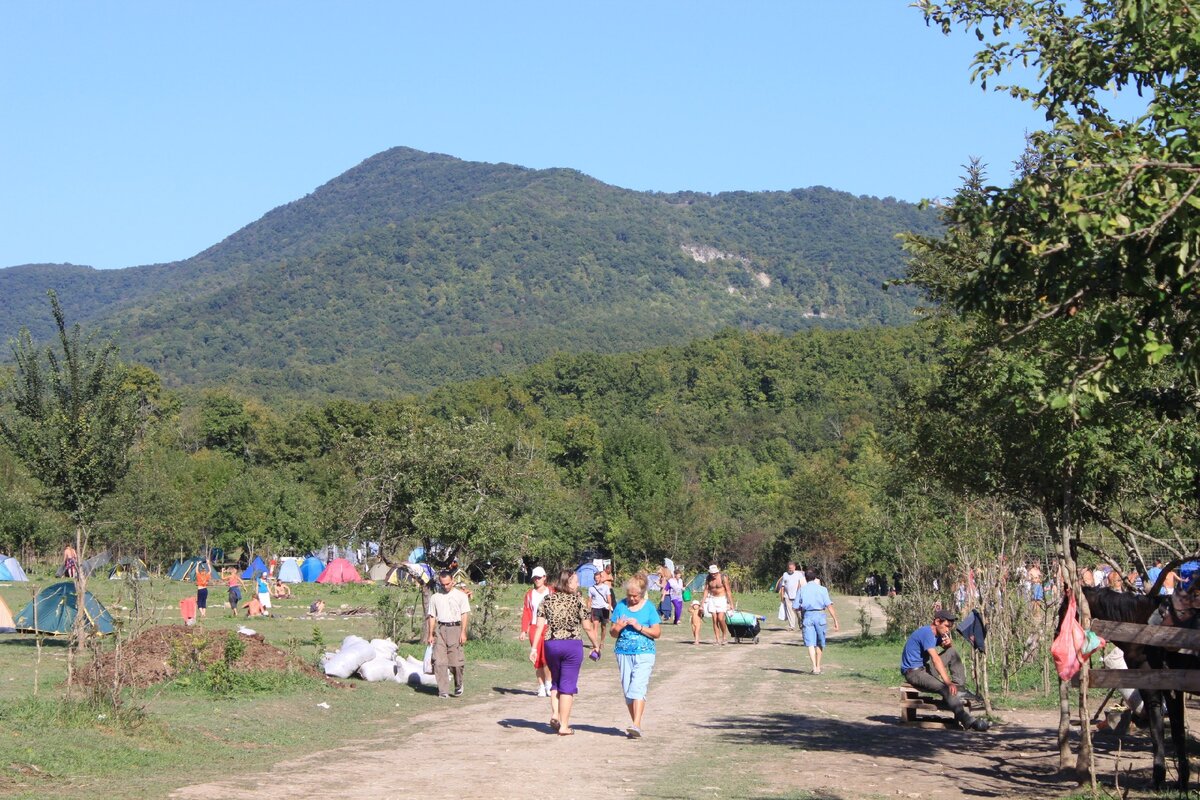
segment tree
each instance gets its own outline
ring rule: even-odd
[[[48,293],[58,335],[58,347],[36,348],[27,329],[23,329],[13,348],[16,370],[6,394],[14,410],[0,418],[0,435],[42,487],[44,502],[68,515],[75,527],[75,547],[81,560],[85,557],[91,530],[103,499],[110,494],[129,467],[129,452],[137,432],[136,391],[125,383],[125,369],[117,359],[117,347],[110,341],[97,345],[75,325],[69,331],[56,294]],[[68,688],[72,683],[75,655],[84,638],[86,614],[77,613],[68,654]],[[87,578],[80,569],[75,576],[78,607],[82,610]]]
[[[949,217],[989,243],[985,256],[948,298],[959,310],[980,312],[1001,325],[1006,338],[1026,336],[1051,323],[1084,314],[1091,335],[1079,338],[1079,349],[1058,354],[1070,366],[1049,389],[1068,403],[1084,392],[1102,398],[1122,389],[1115,368],[1127,360],[1150,366],[1172,356],[1190,370],[1189,381],[1199,383],[1200,290],[1200,166],[1195,149],[1200,141],[1200,12],[1192,5],[1164,0],[1087,0],[1070,4],[1040,0],[959,0],[947,2],[920,1],[926,20],[948,34],[957,27],[973,32],[985,46],[976,54],[972,77],[985,87],[1012,74],[1035,76],[1028,86],[1008,81],[996,87],[1044,112],[1050,127],[1029,137],[1032,151],[1011,187],[984,187],[980,202],[950,209]],[[1135,91],[1145,107],[1127,118],[1108,107],[1115,89],[1128,102]]]

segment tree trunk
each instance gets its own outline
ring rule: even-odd
[[[67,659],[67,693],[69,697],[73,694],[76,663],[79,651],[86,639],[86,620],[85,605],[87,578],[83,565],[88,534],[86,527],[81,523],[77,523],[75,544],[77,565],[74,581],[76,596],[76,612],[68,644]]]

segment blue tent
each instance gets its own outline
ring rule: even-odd
[[[324,570],[325,566],[323,562],[315,556],[309,556],[303,563],[300,568],[302,578],[304,582],[315,582]]]
[[[281,559],[278,574],[278,580],[287,583],[298,583],[304,581],[297,558],[288,557]]]
[[[50,586],[38,592],[34,599],[15,617],[15,627],[22,632],[40,632],[52,635],[69,634],[73,627],[77,611],[77,593],[73,582],[61,582]],[[107,610],[89,591],[85,594],[84,607],[86,618],[86,628],[89,634],[102,635],[113,633],[113,621]]]
[[[241,575],[241,579],[248,580],[256,579],[261,574],[266,574],[268,571],[267,567],[260,557],[256,556],[254,559]]]
[[[591,562],[586,562],[577,567],[576,574],[578,579],[579,587],[583,589],[589,588],[595,585],[596,581],[596,576],[600,570]]]
[[[2,561],[0,561],[0,581],[13,581],[14,577]]]

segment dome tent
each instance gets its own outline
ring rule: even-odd
[[[9,582],[15,579],[2,560],[0,560],[0,582]]]
[[[172,567],[168,576],[171,580],[184,581],[194,581],[198,571],[210,571],[207,563],[201,556],[195,556],[176,562]],[[215,569],[210,572],[215,573]]]
[[[11,577],[8,579],[17,582],[27,582],[28,578],[25,573],[22,567],[16,558],[0,556],[0,561]]]
[[[318,584],[362,583],[362,579],[355,567],[347,559],[335,559],[327,565],[325,569],[317,579]]]
[[[578,580],[579,588],[586,589],[595,585],[596,581],[596,577],[599,571],[595,564],[589,561],[582,564],[577,568],[576,573]]]
[[[267,566],[260,557],[256,556],[254,559],[242,573],[240,577],[244,580],[249,580],[256,579],[258,575],[268,573]]]
[[[305,559],[300,568],[301,574],[304,582],[316,582],[324,570],[325,566],[324,562],[318,557],[311,555]]]
[[[385,562],[379,561],[370,568],[368,572],[368,579],[375,581],[385,581],[392,570]]]
[[[73,582],[59,582],[39,591],[35,597],[13,620],[18,631],[54,635],[70,634],[74,624],[77,611],[77,591]],[[85,592],[84,602],[85,626],[91,635],[104,635],[114,633],[113,621],[107,609],[89,592]]]
[[[117,560],[112,567],[108,576],[110,580],[122,580],[128,578],[135,580],[150,580],[150,574],[142,559],[135,557],[122,557]]]
[[[293,557],[283,557],[280,562],[277,579],[281,582],[290,583],[299,583],[304,581],[300,566],[297,558]]]

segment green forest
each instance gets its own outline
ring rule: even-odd
[[[69,319],[110,331],[128,358],[151,367],[169,387],[228,385],[272,401],[323,398],[377,399],[524,369],[562,352],[628,352],[710,336],[722,329],[787,333],[818,325],[833,328],[911,322],[916,293],[900,288],[884,291],[883,284],[904,274],[904,257],[897,234],[937,231],[936,215],[911,204],[815,188],[782,192],[645,194],[609,186],[570,169],[540,170],[476,163],[398,148],[378,154],[302,199],[275,210],[196,257],[176,264],[101,271],[61,265],[30,265],[0,270],[0,333],[9,338],[26,325],[39,340],[53,335],[44,292],[55,289]]]
[[[351,538],[381,540],[393,559],[420,542],[453,545],[459,561],[514,573],[520,557],[566,565],[586,549],[599,548],[631,564],[668,556],[687,564],[733,561],[749,570],[770,572],[792,553],[819,562],[845,580],[895,554],[886,542],[902,530],[892,498],[890,440],[905,393],[929,370],[930,337],[916,327],[836,331],[814,330],[786,336],[728,330],[691,344],[621,355],[560,355],[514,375],[455,384],[424,395],[367,403],[339,400],[276,408],[223,390],[177,393],[164,389],[157,375],[143,367],[131,367],[125,380],[137,393],[143,427],[126,474],[103,504],[95,534],[97,542],[162,564],[203,545],[296,553]],[[38,506],[39,489],[7,453],[0,462],[0,548],[10,552],[56,552],[71,526]],[[377,508],[382,493],[399,494],[383,514]],[[392,485],[379,485],[382,475],[400,475]]]

